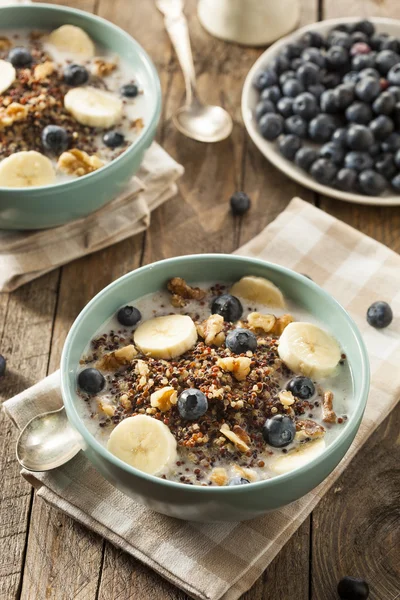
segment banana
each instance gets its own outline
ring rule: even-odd
[[[113,126],[121,119],[122,115],[123,105],[122,100],[112,93],[89,86],[84,87],[77,87],[68,91],[64,98],[64,106],[73,116],[78,122],[84,125],[101,128],[108,128]]]
[[[285,304],[284,298],[282,293],[277,286],[270,281],[262,277],[250,276],[245,276],[233,285],[230,292],[231,294],[252,302],[259,303],[270,306],[283,308]]]
[[[36,151],[22,151],[11,155],[0,162],[0,187],[30,187],[47,185],[53,183],[56,177],[55,171],[51,162],[48,158]]]
[[[16,79],[16,71],[11,63],[4,60],[0,60],[0,95],[9,88]]]
[[[52,45],[59,51],[71,54],[75,54],[84,59],[91,59],[95,54],[95,46],[93,42],[84,30],[79,27],[67,24],[60,27],[52,32],[47,39],[47,43]]]
[[[118,424],[112,432],[108,441],[107,448],[111,453],[130,465],[146,473],[155,475],[161,473],[165,468],[172,467],[177,458],[177,443],[169,428],[161,421],[147,415],[138,415],[124,419]]]
[[[321,439],[303,444],[298,448],[291,451],[286,454],[281,456],[271,463],[271,468],[274,473],[279,475],[289,472],[306,464],[319,455],[324,451],[326,444],[324,439]]]
[[[197,332],[195,324],[189,316],[181,315],[166,315],[168,316],[157,317],[144,322],[138,327],[134,333],[134,341],[136,346],[144,353],[156,358],[168,359],[177,357],[183,354],[194,346],[197,340]]]
[[[305,375],[314,379],[321,379],[330,376],[334,371],[341,357],[341,350],[336,340],[328,333],[314,324],[302,322],[291,322],[284,330],[279,339],[278,346],[278,353],[283,362],[293,371]]]

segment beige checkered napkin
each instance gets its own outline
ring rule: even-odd
[[[115,200],[88,216],[56,228],[31,232],[0,231],[0,291],[10,291],[66,263],[116,243],[141,232],[149,226],[151,212],[161,204],[177,193],[176,181],[183,173],[183,168],[157,144],[153,143],[146,153],[142,164],[137,174],[121,194]]]
[[[351,313],[361,330],[368,347],[372,370],[372,389],[365,416],[354,444],[335,472],[315,490],[297,502],[257,520],[241,523],[206,524],[183,522],[157,514],[135,504],[100,477],[82,455],[56,471],[45,474],[22,473],[38,490],[38,494],[46,501],[84,524],[145,563],[196,599],[207,600],[235,600],[252,585],[346,467],[357,451],[394,406],[399,396],[400,378],[400,300],[399,284],[400,257],[385,247],[301,200],[295,198],[286,210],[255,239],[239,250],[240,254],[269,260],[308,274],[341,302]],[[6,411],[20,428],[35,414],[60,406],[61,402],[57,372],[32,388],[5,403]],[[375,330],[366,324],[365,315],[367,307],[378,298],[390,301],[396,317],[388,330]]]

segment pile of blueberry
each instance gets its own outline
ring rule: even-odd
[[[306,32],[298,41],[288,44],[270,63],[267,68],[256,75],[252,85],[260,92],[260,99],[254,111],[261,135],[269,141],[277,140],[281,154],[309,173],[319,183],[346,191],[376,196],[390,190],[390,186],[400,193],[400,40],[385,33],[376,33],[374,24],[365,19],[354,24],[339,24],[324,37],[315,31]],[[307,139],[314,144],[303,145]]]

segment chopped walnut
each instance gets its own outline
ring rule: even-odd
[[[222,316],[217,314],[213,314],[196,327],[200,336],[204,338],[205,344],[209,346],[212,345],[218,346],[222,345],[225,340],[225,335],[223,331],[224,325],[224,320]]]
[[[204,298],[206,294],[206,292],[200,289],[189,286],[185,280],[179,277],[174,277],[168,282],[167,287],[168,291],[172,294],[171,302],[173,306],[182,307],[186,305],[185,300],[192,299],[200,300]]]
[[[220,468],[218,467],[213,469],[210,476],[210,480],[214,483],[220,486],[223,486],[227,484],[228,480],[228,476],[227,472],[224,468]]]
[[[122,405],[125,410],[128,410],[132,408],[132,404],[127,394],[123,394],[119,399],[120,404]]]
[[[101,369],[109,371],[110,370],[116,369],[122,366],[128,365],[137,354],[136,348],[132,345],[129,345],[114,351],[106,354],[98,361],[96,366]]]
[[[283,391],[278,394],[278,396],[280,401],[283,406],[290,406],[295,403],[295,399],[293,395],[290,391]]]
[[[85,152],[77,149],[73,149],[63,152],[59,158],[57,165],[59,169],[71,175],[74,175],[78,177],[88,174],[100,168],[104,165],[104,162],[95,155],[91,156]]]
[[[98,401],[98,406],[100,411],[105,413],[108,416],[113,416],[115,412],[115,408],[112,405],[101,402],[103,401]]]
[[[272,335],[280,336],[283,332],[287,325],[288,325],[295,320],[294,319],[290,314],[284,314],[276,319],[276,321],[271,331]]]
[[[7,106],[7,108],[0,109],[0,129],[7,127],[11,125],[15,122],[23,120],[27,118],[28,112],[28,108],[25,106],[15,102],[13,102]]]
[[[99,58],[95,58],[92,65],[91,70],[92,74],[97,77],[105,77],[111,74],[117,67],[117,63],[115,62],[107,61],[103,59]]]
[[[317,439],[323,437],[325,433],[325,428],[314,421],[309,419],[304,420],[300,420],[296,422],[296,430],[295,439],[298,441],[303,441],[309,439]]]
[[[135,365],[135,373],[142,376],[147,376],[149,373],[149,368],[145,361],[141,359],[138,359]]]
[[[322,421],[329,423],[336,423],[337,419],[336,414],[333,409],[333,400],[334,396],[332,391],[325,391],[323,398],[322,414],[323,414]]]
[[[224,358],[218,358],[216,365],[225,371],[232,372],[233,376],[239,381],[244,380],[250,372],[250,368],[251,360],[249,357],[228,357]]]
[[[275,316],[271,314],[263,314],[256,312],[254,312],[249,314],[247,319],[251,329],[262,329],[265,333],[269,333],[273,328],[275,324],[276,320]]]
[[[228,424],[223,424],[220,429],[220,432],[232,442],[237,448],[241,452],[247,452],[251,449],[248,444],[250,443],[250,438],[246,432],[239,426],[235,425],[232,431]]]
[[[150,401],[152,407],[157,408],[162,412],[165,412],[171,409],[171,407],[177,403],[177,392],[173,387],[169,386],[165,386],[151,394]]]
[[[138,118],[133,121],[130,123],[131,128],[135,128],[139,133],[144,127],[144,122],[142,118]]]
[[[50,61],[45,61],[45,62],[37,65],[34,69],[34,78],[36,81],[40,81],[45,79],[54,72],[55,68],[54,62]]]

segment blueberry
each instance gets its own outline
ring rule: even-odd
[[[399,53],[400,48],[399,41],[393,36],[386,36],[388,37],[384,38],[381,44],[381,50],[391,50],[397,53]]]
[[[376,140],[384,140],[392,133],[394,129],[394,125],[393,120],[389,117],[385,115],[379,115],[371,121],[369,127],[374,136]]]
[[[400,86],[393,86],[393,85],[389,87],[386,92],[394,96],[396,102],[400,102]]]
[[[349,33],[342,31],[334,30],[328,35],[327,42],[329,46],[341,46],[349,50],[352,45],[352,39]]]
[[[307,138],[307,132],[308,128],[307,123],[302,117],[297,114],[288,117],[285,121],[285,132],[288,133],[294,134],[301,138]]]
[[[373,77],[366,77],[361,79],[356,84],[355,89],[355,93],[358,98],[362,101],[367,102],[372,102],[381,92],[380,81]]]
[[[269,100],[274,103],[275,103],[280,99],[282,95],[280,89],[278,85],[274,85],[274,86],[267,88],[264,89],[261,93],[260,99],[263,100]]]
[[[262,136],[266,139],[270,141],[274,140],[283,132],[284,126],[284,121],[281,115],[271,113],[267,113],[260,118],[259,123],[259,128]]]
[[[353,577],[347,576],[342,579],[339,582],[337,589],[339,596],[342,600],[367,600],[369,596],[369,586],[365,580]]]
[[[364,194],[372,196],[378,196],[384,192],[387,186],[387,182],[385,178],[377,172],[372,169],[367,169],[359,172],[359,183],[360,187]]]
[[[347,50],[341,46],[331,46],[328,50],[326,54],[326,60],[329,66],[333,69],[340,69],[345,66],[348,62],[349,58],[349,54]]]
[[[338,94],[337,96],[336,90],[328,89],[321,94],[320,101],[320,106],[322,111],[326,113],[337,113],[339,110]]]
[[[206,412],[208,408],[208,402],[206,397],[203,392],[195,388],[190,388],[183,391],[180,395],[178,399],[177,405],[180,416],[184,419],[189,420],[195,420],[203,416]]]
[[[251,205],[251,201],[249,197],[246,193],[242,191],[238,191],[233,194],[230,199],[230,205],[232,213],[237,216],[240,216],[244,214],[249,210]]]
[[[42,144],[45,150],[52,152],[58,155],[64,152],[68,148],[69,142],[69,138],[67,133],[65,129],[59,126],[55,125],[47,125],[43,130],[41,134],[41,138]]]
[[[248,479],[238,476],[231,479],[228,485],[231,486],[236,486],[240,485],[249,484],[250,482]]]
[[[359,72],[359,80],[363,78],[364,77],[372,77],[378,79],[382,78],[381,77],[380,73],[374,68],[365,68]]]
[[[375,59],[375,65],[378,70],[382,75],[386,75],[394,65],[396,65],[400,60],[399,55],[391,50],[381,50],[377,55]]]
[[[140,312],[137,308],[127,305],[129,306],[122,307],[117,313],[117,319],[120,324],[126,326],[131,327],[137,324],[141,320],[142,316]]]
[[[340,23],[338,24],[332,28],[331,33],[335,31],[339,31],[347,33],[351,33],[352,31],[352,25],[349,23]]]
[[[302,147],[296,152],[295,157],[295,163],[301,168],[307,171],[310,169],[312,164],[317,160],[318,156],[317,151],[312,148],[308,147]]]
[[[318,32],[312,31],[308,31],[301,37],[300,42],[301,43],[305,46],[309,46],[319,48],[323,47],[325,43],[324,38]]]
[[[279,136],[278,145],[280,151],[283,156],[289,160],[294,160],[295,155],[301,146],[301,142],[300,138],[296,135],[292,134]]]
[[[232,330],[227,334],[226,341],[226,347],[230,349],[233,353],[238,354],[246,353],[248,351],[254,351],[257,347],[257,339],[254,333],[247,329],[241,328],[237,328]]]
[[[240,319],[243,312],[243,308],[241,303],[237,297],[228,294],[224,294],[215,298],[212,303],[211,310],[212,314],[217,314],[222,315],[225,321],[230,322],[234,322]]]
[[[310,174],[315,180],[323,185],[332,185],[335,179],[337,172],[337,168],[334,163],[330,160],[325,158],[320,158],[314,162],[310,169]]]
[[[316,84],[309,85],[307,91],[313,95],[316,99],[319,99],[324,91],[325,91],[325,87],[320,83],[316,83]]]
[[[102,138],[104,143],[107,147],[114,148],[124,145],[125,139],[124,135],[115,131],[109,131],[104,134]]]
[[[388,34],[386,33],[376,33],[370,38],[369,43],[372,49],[378,51],[382,49],[382,47],[381,49],[382,44],[388,36]]]
[[[295,396],[301,399],[306,400],[312,397],[315,392],[315,388],[314,384],[310,378],[302,376],[296,376],[289,381],[286,388],[289,391]]]
[[[397,169],[400,170],[400,150],[397,150],[394,156],[394,163]]]
[[[393,120],[394,120],[395,128],[397,131],[400,130],[400,103],[398,102],[395,106],[394,110],[391,116],[392,116]]]
[[[377,97],[373,103],[372,108],[375,113],[380,114],[390,115],[394,108],[396,103],[396,100],[394,94],[387,91],[385,91]]]
[[[0,354],[0,377],[4,376],[6,368],[6,360],[3,355]]]
[[[277,102],[277,110],[285,119],[293,114],[293,110],[294,98],[284,97]]]
[[[400,191],[400,174],[398,174],[391,180],[391,184],[395,190],[396,189],[399,193]]]
[[[391,153],[383,153],[378,156],[375,162],[374,169],[378,173],[390,181],[396,174],[397,170],[394,160],[394,155]]]
[[[303,64],[303,60],[300,58],[296,58],[291,61],[291,65],[290,66],[292,71],[296,72],[301,65]]]
[[[354,85],[351,83],[345,83],[338,86],[335,91],[336,95],[336,103],[339,109],[342,110],[346,108],[353,102],[354,98]]]
[[[371,120],[373,115],[371,109],[369,105],[363,102],[354,102],[346,109],[345,113],[346,119],[351,122],[362,124],[368,124]]]
[[[267,87],[270,87],[277,84],[278,80],[276,73],[272,70],[265,70],[267,71],[262,71],[258,73],[255,77],[253,81],[253,86],[260,91]]]
[[[346,83],[350,82],[352,83],[356,83],[360,78],[360,72],[358,71],[348,71],[343,77],[343,82]]]
[[[265,442],[272,447],[282,448],[290,444],[294,439],[296,428],[295,424],[289,416],[277,414],[271,418],[266,420],[262,431]]]
[[[373,160],[371,156],[366,152],[352,151],[346,154],[344,163],[346,168],[353,169],[359,172],[367,169],[371,169],[373,165]]]
[[[264,114],[271,113],[275,113],[276,111],[275,105],[274,105],[272,101],[268,100],[261,100],[257,105],[255,111],[255,115],[258,122]],[[268,89],[266,90],[270,89],[272,88],[266,88]]]
[[[336,128],[335,120],[329,115],[322,113],[310,121],[309,128],[309,135],[311,139],[315,142],[320,143],[324,143],[330,140],[331,137]]]
[[[318,105],[316,100],[314,96],[309,92],[304,92],[296,97],[293,104],[293,109],[294,113],[306,120],[309,120],[315,117],[318,113]]]
[[[129,98],[133,98],[137,96],[139,92],[139,88],[136,84],[130,83],[132,84],[126,84],[121,87],[120,90],[121,95]]]
[[[395,152],[400,149],[400,135],[394,132],[388,136],[381,144],[382,151],[385,152]]]
[[[381,151],[381,145],[377,142],[373,143],[368,149],[369,154],[373,157],[376,157],[380,155]]]
[[[320,79],[320,69],[315,63],[311,62],[307,62],[300,65],[296,72],[296,76],[303,86],[307,88],[312,85],[318,84]]]
[[[284,83],[289,79],[297,78],[296,77],[296,73],[294,70],[290,70],[280,75],[279,80],[280,87],[281,85],[282,87]]]
[[[341,82],[341,77],[338,73],[326,72],[322,75],[321,79],[321,83],[328,89],[332,89],[338,86]]]
[[[342,168],[337,173],[335,182],[335,186],[344,191],[353,191],[356,187],[358,179],[358,174],[355,170],[348,168]]]
[[[285,56],[282,54],[280,54],[273,58],[270,63],[268,67],[278,74],[280,74],[288,70],[290,65],[289,59]]]
[[[18,68],[19,67],[28,67],[33,63],[33,58],[30,52],[27,48],[21,47],[16,47],[11,49],[8,55],[8,59],[14,67]]]
[[[331,160],[335,165],[340,166],[343,162],[345,151],[340,145],[333,142],[328,142],[322,146],[319,152],[319,157],[324,158]]]
[[[292,79],[288,79],[283,83],[282,87],[282,91],[284,96],[293,97],[293,98],[304,92],[304,87],[302,83],[298,80],[294,78]]]
[[[342,148],[346,148],[347,146],[347,129],[345,128],[339,128],[334,131],[334,132],[332,136],[331,141],[337,143],[335,144],[339,144]]]
[[[388,80],[391,85],[400,86],[400,62],[399,62],[390,69],[387,75]]]
[[[353,29],[355,31],[360,31],[366,35],[367,37],[372,36],[375,32],[375,28],[374,24],[370,21],[366,19],[363,19],[354,24]]]
[[[93,368],[87,368],[79,373],[78,378],[78,385],[81,390],[87,393],[92,395],[97,394],[104,388],[105,384],[105,379],[103,375],[97,369]]]
[[[368,54],[359,54],[352,57],[351,64],[351,69],[354,71],[360,71],[364,69],[374,67],[375,65],[375,58],[372,52]]]
[[[352,124],[348,129],[346,138],[347,146],[352,150],[367,150],[374,142],[374,136],[370,129],[364,125],[356,124]]]
[[[301,43],[297,43],[295,42],[286,45],[282,52],[290,59],[296,58],[300,57],[301,54],[304,48],[304,47]]]
[[[320,50],[320,49],[312,47],[304,49],[301,55],[301,58],[305,64],[309,62],[316,64],[318,67],[323,68],[326,66],[326,61],[325,57]]]
[[[74,87],[82,85],[86,83],[89,78],[89,74],[87,70],[84,66],[77,64],[68,64],[64,69],[63,73],[64,81],[69,85]]]

